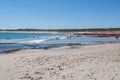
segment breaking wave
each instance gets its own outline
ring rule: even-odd
[[[37,44],[47,41],[55,40],[66,39],[66,37],[61,36],[63,37],[57,36],[53,36],[55,37],[41,39],[21,39],[7,40],[1,40],[0,43],[5,44],[5,43],[8,44]]]

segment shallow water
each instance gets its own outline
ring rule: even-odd
[[[88,36],[74,37],[70,39],[67,39],[67,36],[71,36],[67,34],[58,34],[42,33],[23,33],[7,32],[0,32],[0,52],[8,50],[20,49],[27,48],[39,48],[48,47],[55,46],[70,45],[77,45],[90,44],[94,44],[100,42],[120,42],[120,38],[116,39],[115,37],[94,37]]]

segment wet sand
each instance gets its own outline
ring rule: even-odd
[[[58,47],[47,49],[27,49],[14,52],[10,52],[9,54],[0,54],[0,80],[120,80],[120,43],[107,43],[103,44],[90,45],[78,46],[68,46]]]

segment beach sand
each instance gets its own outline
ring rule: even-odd
[[[47,49],[26,49],[14,52],[10,52],[9,54],[0,54],[0,80],[120,80],[120,43],[107,43],[103,44],[90,45],[78,46],[69,46],[59,47]]]

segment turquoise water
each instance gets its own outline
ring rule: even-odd
[[[42,33],[23,33],[7,32],[0,32],[0,52],[8,50],[18,49],[29,48],[40,48],[47,47],[56,46],[71,45],[77,45],[90,44],[94,44],[100,42],[120,42],[120,38],[116,39],[115,37],[96,37],[86,36],[78,37],[74,37],[70,39],[68,39],[66,38],[71,35],[66,34],[58,34]]]

